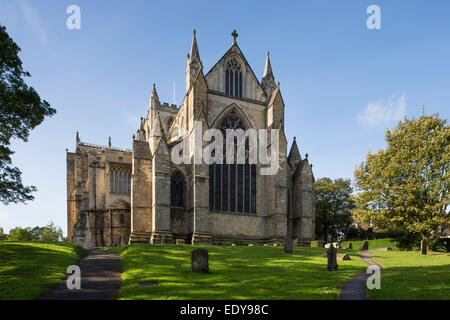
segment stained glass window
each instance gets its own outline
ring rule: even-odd
[[[209,183],[209,204],[210,210],[221,212],[233,212],[256,213],[256,165],[248,163],[248,153],[249,145],[247,138],[246,145],[246,164],[211,164],[209,168],[209,175],[210,179]],[[226,129],[239,129],[246,130],[245,125],[233,109],[221,122],[219,127],[224,137],[224,163],[226,159]],[[234,153],[236,160],[237,152],[237,138],[235,138],[234,145],[235,152]]]
[[[242,98],[242,74],[241,67],[239,63],[236,59],[231,59],[227,62],[226,69],[226,80],[225,78],[226,86],[226,95],[239,98]]]
[[[181,173],[177,172],[172,176],[171,181],[171,205],[172,207],[176,207],[183,208],[184,206],[184,186],[183,179]]]
[[[131,193],[131,167],[116,166],[112,165],[110,169],[110,193]]]

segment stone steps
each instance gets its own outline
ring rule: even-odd
[[[150,233],[144,232],[132,232],[130,238],[130,244],[133,243],[149,243],[150,239]]]

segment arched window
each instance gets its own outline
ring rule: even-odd
[[[169,118],[167,122],[167,131],[169,131],[171,126],[173,123],[173,118]]]
[[[125,215],[124,214],[120,214],[120,224],[123,225],[125,224]]]
[[[131,168],[127,167],[117,166],[111,166],[110,173],[110,193],[131,193]]]
[[[246,164],[213,164],[209,166],[209,206],[211,211],[228,212],[256,213],[256,165],[248,163],[248,152],[249,146],[248,139],[246,139]],[[220,123],[219,128],[224,136],[224,161],[225,163],[226,144],[225,140],[226,134],[226,129],[239,129],[246,130],[245,125],[233,109]],[[237,139],[235,138],[234,146],[235,150],[234,154],[236,159],[237,153]]]
[[[225,81],[226,85],[226,95],[239,98],[242,98],[242,76],[241,67],[238,61],[233,58],[228,61],[226,67],[226,77]]]
[[[172,176],[171,181],[171,205],[172,207],[176,207],[183,208],[184,206],[184,187],[183,178],[180,172],[177,172]]]

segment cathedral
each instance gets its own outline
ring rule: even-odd
[[[67,152],[67,239],[86,248],[107,247],[139,242],[156,244],[182,242],[192,244],[214,244],[249,243],[259,244],[282,243],[291,238],[298,245],[305,245],[314,240],[315,216],[314,178],[307,154],[301,157],[295,138],[288,153],[285,132],[285,108],[280,87],[275,81],[268,53],[262,78],[260,82],[237,44],[237,34],[234,30],[232,45],[210,70],[205,74],[194,29],[191,51],[187,56],[185,96],[180,106],[161,102],[154,84],[150,97],[147,115],[140,120],[139,131],[132,137],[132,150],[113,147],[110,139],[107,147],[83,142],[77,131],[75,152]],[[279,160],[277,173],[270,175],[259,174],[264,164],[252,163],[246,158],[245,163],[231,164],[196,162],[197,152],[190,153],[190,163],[175,164],[171,157],[172,151],[184,141],[188,141],[188,148],[193,149],[192,140],[184,140],[180,132],[195,135],[194,125],[199,123],[200,132],[213,128],[223,131],[227,129],[278,129]]]

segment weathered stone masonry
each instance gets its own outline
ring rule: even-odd
[[[186,94],[180,107],[160,102],[155,85],[152,90],[147,116],[141,119],[139,128],[132,141],[132,150],[113,148],[110,140],[108,146],[98,146],[82,142],[77,132],[75,152],[67,152],[67,199],[68,239],[87,248],[99,246],[113,246],[133,242],[174,243],[177,238],[193,244],[228,244],[236,240],[262,243],[284,242],[287,237],[293,238],[297,244],[306,243],[314,239],[315,210],[314,205],[314,177],[307,156],[303,159],[300,154],[295,137],[288,156],[284,125],[285,107],[280,88],[275,82],[268,52],[266,59],[266,65],[261,83],[256,77],[235,40],[230,48],[208,73],[204,74],[195,33],[187,60],[186,71]],[[271,176],[259,175],[260,165],[239,167],[225,166],[210,166],[206,164],[187,164],[175,165],[171,160],[170,151],[181,142],[180,129],[190,132],[189,147],[192,151],[196,131],[192,131],[195,121],[201,121],[203,131],[230,123],[246,129],[279,129],[280,160],[278,173]]]

